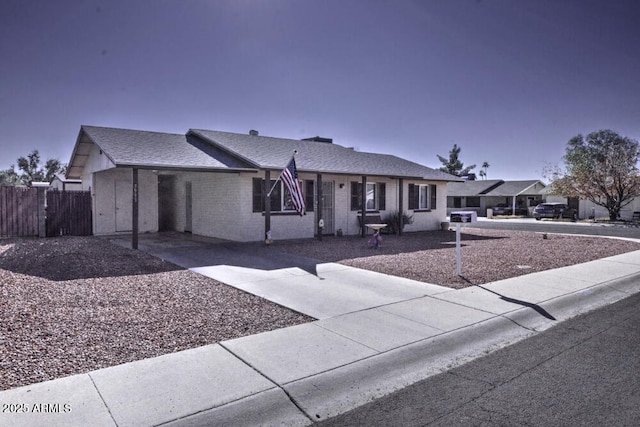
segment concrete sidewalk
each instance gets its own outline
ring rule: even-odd
[[[427,285],[386,276],[333,264],[317,264],[314,273],[295,267],[257,272],[252,276],[243,270],[226,279],[246,288],[271,289],[263,293],[276,292],[277,283],[290,282],[279,291],[290,292],[294,285],[314,288],[306,297],[293,298],[296,305],[307,299],[320,320],[313,322],[46,382],[0,392],[0,426],[90,425],[94,426],[209,425],[308,425],[338,414],[546,329],[563,320],[624,298],[640,290],[640,250],[579,265],[537,273],[459,290]],[[337,286],[341,283],[354,283],[349,302],[337,307],[331,307],[340,297]],[[385,299],[381,288],[367,295],[362,289],[373,280],[395,290]],[[310,300],[321,300],[324,291],[329,297],[322,303]],[[361,302],[354,301],[359,293],[364,294]]]

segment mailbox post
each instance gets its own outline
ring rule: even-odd
[[[456,274],[461,277],[461,227],[463,223],[473,223],[477,222],[477,212],[473,211],[453,211],[450,215],[450,222],[456,224]]]

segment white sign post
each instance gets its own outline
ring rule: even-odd
[[[460,223],[456,223],[456,274],[461,277],[461,228],[462,224]]]
[[[477,220],[477,213],[474,211],[456,211],[450,213],[450,222],[456,222],[456,274],[461,277],[461,228],[463,223],[475,223]]]

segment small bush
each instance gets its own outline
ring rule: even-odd
[[[382,218],[383,222],[387,224],[388,231],[392,233],[397,234],[401,231],[400,226],[400,215],[399,211],[392,211]],[[403,212],[402,216],[404,225],[413,223],[413,215],[409,215]]]

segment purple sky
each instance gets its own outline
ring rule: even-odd
[[[181,133],[193,127],[244,133],[256,128],[262,135],[292,138],[319,136],[332,137],[336,143],[366,151],[394,154],[435,168],[442,166],[435,155],[447,156],[454,143],[462,147],[461,160],[467,165],[489,162],[488,179],[541,179],[544,166],[560,162],[567,141],[574,135],[607,128],[640,140],[640,2],[633,0],[458,0],[388,1],[366,0],[261,0],[245,1],[127,0],[0,0],[0,170],[9,167],[18,157],[38,148],[44,160],[52,157],[68,162],[81,124]]]

